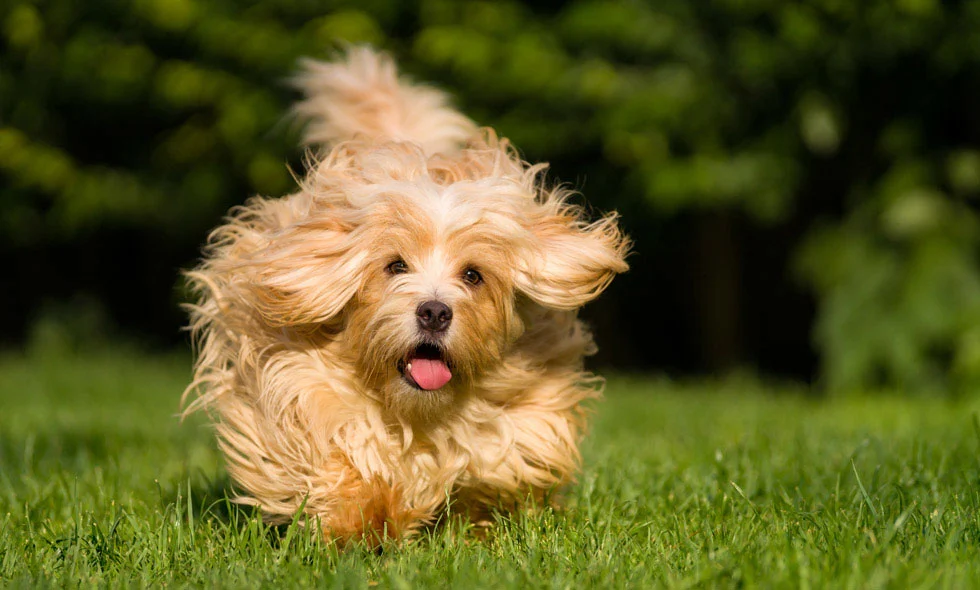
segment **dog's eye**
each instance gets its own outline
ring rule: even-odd
[[[386,267],[386,271],[390,274],[394,275],[407,273],[409,270],[408,266],[403,260],[399,259],[391,263]]]
[[[478,285],[482,283],[483,279],[482,275],[474,269],[470,268],[464,271],[462,277],[464,281],[472,285]]]

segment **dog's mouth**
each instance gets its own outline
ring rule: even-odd
[[[423,343],[410,351],[403,359],[398,362],[398,369],[409,384],[417,389],[429,391],[440,389],[448,383],[452,377],[451,363],[447,360],[443,351],[439,346],[429,343]]]

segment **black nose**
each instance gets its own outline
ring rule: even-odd
[[[421,304],[417,310],[417,316],[420,327],[425,330],[435,332],[441,332],[446,330],[450,324],[453,316],[451,308],[442,302],[434,300],[430,300]]]

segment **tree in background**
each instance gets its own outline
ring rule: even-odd
[[[0,8],[3,42],[0,64],[0,178],[4,179],[0,232],[14,253],[73,252],[67,259],[102,259],[118,237],[139,234],[139,253],[161,263],[139,271],[130,254],[123,265],[146,293],[160,287],[144,276],[174,277],[172,269],[191,260],[201,236],[227,208],[252,193],[283,194],[294,186],[284,162],[298,163],[296,126],[282,116],[292,98],[284,82],[299,55],[325,55],[337,40],[374,43],[393,51],[412,74],[450,87],[467,113],[512,138],[531,160],[551,160],[562,178],[584,185],[594,206],[623,210],[641,251],[633,266],[636,278],[659,274],[654,259],[669,247],[651,231],[681,227],[695,244],[696,278],[688,285],[703,362],[715,368],[752,360],[744,334],[770,310],[751,309],[795,276],[817,301],[813,340],[821,358],[819,375],[832,391],[891,384],[919,391],[971,388],[980,376],[980,231],[975,200],[980,193],[980,123],[975,108],[980,87],[980,2],[924,0],[815,0],[804,3],[787,0],[579,0],[571,3],[445,0],[340,2],[155,0],[15,1]],[[620,338],[608,346],[636,356],[651,337],[642,317],[675,312],[645,307],[653,291],[676,280],[677,265],[655,281],[638,278],[599,309],[600,333]],[[758,256],[776,256],[782,271],[750,281]],[[114,307],[119,285],[98,295]],[[780,236],[753,244],[745,235]],[[56,269],[65,257],[48,256]]]

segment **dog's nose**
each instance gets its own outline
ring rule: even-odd
[[[453,316],[451,308],[442,302],[434,300],[430,300],[421,304],[417,310],[417,316],[420,327],[425,330],[435,332],[442,332],[446,330],[450,324]]]

